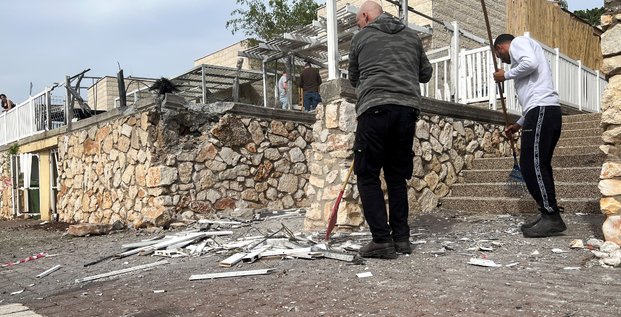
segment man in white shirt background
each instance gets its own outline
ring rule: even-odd
[[[555,147],[561,134],[562,116],[558,96],[552,79],[551,68],[544,55],[542,47],[535,41],[527,37],[515,37],[510,34],[500,34],[494,42],[495,55],[505,63],[511,64],[511,69],[506,72],[500,68],[494,74],[495,81],[500,82],[507,80],[514,80],[515,87],[522,110],[522,115],[517,122],[506,127],[505,132],[510,138],[515,133],[522,129],[521,141],[520,164],[521,171],[529,192],[539,206],[541,216],[534,221],[522,225],[521,229],[525,237],[546,237],[558,234],[566,230],[566,226],[560,215],[560,210],[557,205],[551,161]]]
[[[287,93],[288,87],[288,75],[286,71],[283,71],[283,73],[278,82],[279,99],[281,107],[281,109],[287,109],[288,107],[288,97]]]

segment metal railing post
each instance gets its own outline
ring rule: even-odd
[[[582,111],[583,105],[583,98],[584,94],[583,87],[582,68],[582,63],[579,59],[578,62],[578,72],[577,76],[578,82],[578,102],[579,110]]]
[[[558,48],[554,48],[555,56],[555,65],[554,82],[555,88],[558,94],[559,90],[560,82],[559,83],[560,77],[560,49]]]
[[[338,62],[338,43],[336,9],[336,0],[327,0],[326,5],[327,42],[328,52],[328,79],[331,80],[339,78]]]
[[[201,65],[201,79],[202,99],[202,103],[205,104],[207,103],[206,75],[205,64]]]
[[[596,94],[595,92],[596,98],[596,112],[601,112],[601,83],[600,72],[598,69],[596,72]]]
[[[264,59],[262,62],[263,84],[263,106],[266,107],[267,107],[267,78],[266,63]]]
[[[453,27],[453,34],[451,44],[451,65],[452,69],[451,74],[451,85],[453,89],[454,101],[457,102],[461,102],[462,98],[461,93],[459,90],[459,67],[460,69],[459,60],[459,33],[459,26],[457,22],[453,21],[451,23]]]

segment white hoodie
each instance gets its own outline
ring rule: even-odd
[[[505,79],[513,79],[517,93],[519,101],[522,107],[522,117],[516,122],[523,127],[525,114],[531,109],[538,106],[559,106],[559,99],[558,94],[555,90],[550,66],[545,57],[542,47],[535,41],[527,37],[522,36],[512,39],[509,50],[511,61],[511,69],[505,73]]]

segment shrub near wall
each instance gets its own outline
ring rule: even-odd
[[[272,120],[229,113],[248,106],[236,105],[232,103],[218,103],[209,105],[197,105],[190,108],[180,106],[148,107],[133,115],[101,123],[66,135],[59,142],[59,153],[62,164],[58,204],[61,220],[72,222],[97,222],[110,223],[119,220],[137,227],[153,225],[164,226],[176,219],[196,219],[239,208],[281,208],[307,206],[304,191],[308,178],[306,158],[312,136],[308,124],[287,120]]]

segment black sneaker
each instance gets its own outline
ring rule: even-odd
[[[537,218],[529,220],[520,226],[521,231],[524,231],[524,229],[533,227],[536,224],[540,221],[542,216],[540,214]],[[560,205],[558,208],[560,213],[564,212],[564,207],[560,207]],[[540,208],[540,210],[539,208],[540,213],[546,213],[548,212],[544,210]]]
[[[537,224],[541,219],[541,216],[537,216],[537,218],[536,219],[532,219],[526,222],[520,226],[521,231],[523,231],[528,228],[530,228]]]
[[[401,241],[399,242],[394,242],[395,247],[395,251],[398,253],[406,254],[410,254],[412,253],[412,249],[411,245],[409,241]]]
[[[531,227],[522,230],[524,237],[531,238],[543,237],[547,237],[559,234],[567,229],[565,224],[560,215],[558,211],[553,213],[543,213],[540,221]]]
[[[394,242],[381,243],[377,243],[372,241],[365,245],[359,251],[360,257],[369,258],[394,259],[397,258],[397,254],[395,250],[395,246]]]

